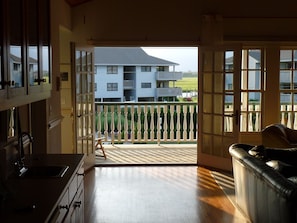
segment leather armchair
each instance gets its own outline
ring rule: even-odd
[[[271,124],[263,129],[261,133],[262,137],[262,143],[265,147],[284,148],[290,148],[297,147],[297,130],[291,129],[282,124]]]

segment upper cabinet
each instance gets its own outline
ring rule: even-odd
[[[0,64],[0,111],[16,106],[29,103],[50,97],[51,87],[51,56],[50,33],[50,13],[49,0],[5,0],[0,3],[1,10],[0,33],[1,31],[0,55],[1,59]]]

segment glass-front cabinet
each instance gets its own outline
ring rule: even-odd
[[[0,111],[7,109],[15,105],[20,105],[44,99],[50,97],[51,83],[51,67],[50,28],[50,23],[49,0],[4,0],[0,2],[1,12],[0,32],[1,36],[0,51],[0,102]]]

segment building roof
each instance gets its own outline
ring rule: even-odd
[[[179,65],[179,64],[148,55],[141,47],[95,47],[94,57],[94,64],[97,65],[129,65],[134,66],[132,65],[145,66],[151,65],[158,66],[170,66]]]

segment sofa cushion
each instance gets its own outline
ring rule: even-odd
[[[288,178],[288,177],[297,176],[297,167],[286,163],[279,160],[269,160],[271,161],[267,161],[266,164],[274,169],[280,173],[285,177]]]

